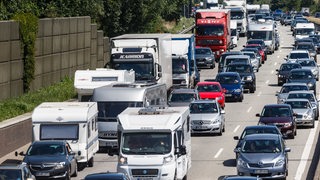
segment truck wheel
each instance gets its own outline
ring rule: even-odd
[[[94,165],[94,158],[93,157],[88,161],[88,165],[89,167],[93,167]]]

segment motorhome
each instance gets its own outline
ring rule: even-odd
[[[110,84],[114,83],[115,82],[122,82],[133,83],[135,80],[135,72],[132,70],[118,70],[102,68],[98,68],[95,70],[78,70],[75,72],[74,85],[78,95],[78,101],[82,102],[89,101],[91,98],[93,93],[93,89]]]
[[[131,179],[143,179],[147,177],[150,179],[165,179],[169,180],[178,179],[187,179],[188,172],[191,167],[191,137],[190,116],[189,107],[168,107],[164,108],[128,108],[120,114],[118,115],[119,127],[119,144],[120,144],[117,168],[117,172],[121,172],[125,174]]]
[[[117,115],[128,107],[136,107],[159,106],[163,106],[167,105],[167,97],[166,84],[152,83],[133,83],[129,84],[125,83],[117,83],[105,86],[94,89],[92,101],[98,103],[98,112],[99,110],[98,119],[99,140],[100,150],[107,150],[110,155],[116,150],[118,149],[117,136],[117,125],[118,127]]]
[[[294,27],[294,31],[292,35],[296,38],[294,39],[300,39],[309,37],[309,35],[314,35],[315,33],[315,27],[314,23],[297,23],[295,29]]]
[[[267,48],[267,52],[270,54],[274,53],[275,49],[276,37],[276,32],[275,28],[274,21],[264,21],[263,19],[257,20],[259,21],[249,23],[248,28],[247,37],[248,41],[250,39],[263,39]]]
[[[44,102],[35,108],[32,114],[32,121],[33,141],[44,140],[66,140],[70,145],[72,150],[76,152],[77,156],[78,167],[83,167],[87,166],[92,167],[94,163],[94,154],[99,150],[98,133],[97,121],[98,113],[97,102]]]

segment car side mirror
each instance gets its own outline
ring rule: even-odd
[[[233,139],[235,140],[239,140],[239,137],[238,136],[234,136]]]
[[[81,151],[78,151],[77,155],[78,153],[78,156],[81,156]]]
[[[279,72],[279,69],[276,69],[277,72]]]
[[[294,116],[298,116],[298,114],[294,112],[293,115]]]
[[[287,152],[291,152],[291,148],[285,148],[284,151]]]
[[[18,155],[22,156],[26,156],[25,155],[23,151],[19,152],[15,151],[15,156],[20,156]]]
[[[239,148],[235,148],[234,151],[235,153],[239,153],[241,150],[240,146]]]
[[[260,117],[260,114],[258,113],[257,112],[256,117]]]
[[[180,155],[186,155],[186,146],[182,145],[182,146],[176,148],[175,150],[175,154]]]
[[[72,151],[68,154],[74,156],[76,153],[73,151]]]

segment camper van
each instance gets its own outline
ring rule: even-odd
[[[92,167],[94,162],[94,154],[99,150],[98,133],[97,122],[98,110],[96,102],[44,102],[35,108],[32,114],[33,136],[33,141],[46,140],[66,140],[70,145],[72,150],[76,152],[77,156],[78,167],[83,167],[87,166]]]
[[[116,82],[124,82],[133,83],[135,80],[135,72],[132,70],[129,71],[125,70],[118,70],[102,68],[98,68],[95,70],[77,70],[75,73],[74,86],[77,91],[78,95],[78,101],[83,102],[89,101],[92,96],[93,92],[93,89],[99,87],[107,85]]]
[[[94,89],[92,100],[93,101],[98,103],[98,112],[99,110],[98,118],[99,140],[99,144],[101,149],[107,150],[110,155],[118,148],[117,137],[117,125],[118,127],[117,115],[119,114],[128,107],[136,107],[157,106],[161,105],[162,106],[167,105],[167,93],[166,84],[150,83],[132,83],[130,84],[116,83],[111,85],[101,87]]]
[[[190,116],[189,107],[161,107],[159,108],[128,108],[118,115],[119,127],[119,144],[120,144],[117,168],[117,172],[125,173],[130,179],[165,179],[169,180],[178,179],[187,179],[187,174],[191,166],[191,137]]]

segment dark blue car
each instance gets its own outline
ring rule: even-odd
[[[220,83],[222,87],[222,88],[226,89],[225,96],[226,100],[230,100],[242,102],[243,98],[244,98],[243,93],[243,83],[239,74],[240,73],[234,72],[219,72],[216,77],[216,81]]]

